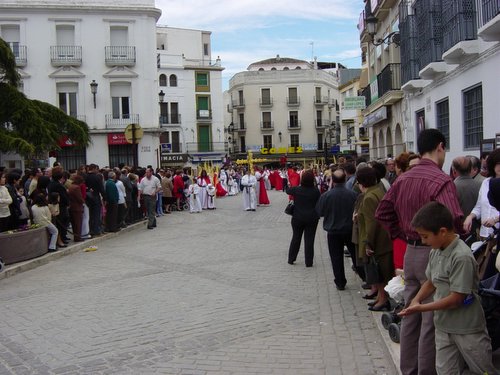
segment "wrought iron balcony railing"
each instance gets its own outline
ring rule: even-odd
[[[181,114],[171,114],[167,115],[160,115],[159,117],[159,121],[160,125],[166,125],[175,124],[173,125],[181,124]]]
[[[482,8],[482,25],[480,26],[484,25],[494,18],[499,14],[500,14],[500,2],[497,0],[480,0]]]
[[[27,48],[25,45],[21,45],[17,42],[11,42],[7,43],[10,47],[15,57],[16,65],[20,67],[26,66],[27,62]]]
[[[105,46],[105,61],[106,65],[111,66],[131,66],[135,65],[136,61],[136,51],[134,46]]]
[[[290,121],[290,119],[287,123],[287,127],[292,130],[295,129],[301,129],[301,120],[294,120]]]
[[[260,98],[259,103],[261,107],[272,107],[273,105],[273,99],[272,97],[268,98],[264,97],[265,98]]]
[[[197,120],[201,120],[210,121],[212,120],[212,110],[197,110]]]
[[[116,115],[110,114],[106,114],[105,117],[105,124],[106,128],[114,128],[112,129],[121,128],[119,129],[124,128],[123,129],[128,125],[134,123],[138,124],[139,122],[139,114],[122,114],[118,116]]]
[[[300,98],[298,97],[287,97],[287,105],[290,107],[295,107],[300,106]]]
[[[82,47],[73,45],[59,45],[57,46],[50,46],[50,52],[51,64],[54,66],[80,66],[82,63]]]
[[[378,92],[380,98],[386,93],[392,90],[401,90],[401,74],[400,63],[390,63],[392,64],[387,64],[385,68],[379,73],[377,77],[378,85]]]
[[[460,1],[452,0],[442,0],[442,9],[443,43],[443,53],[462,41],[477,39],[476,0],[464,0]]]
[[[273,130],[274,128],[274,121],[262,121],[260,124],[261,131],[262,130]]]

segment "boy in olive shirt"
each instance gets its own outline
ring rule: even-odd
[[[436,369],[438,374],[447,374],[454,375],[463,373],[464,363],[473,374],[498,374],[492,363],[492,355],[491,342],[486,329],[484,313],[477,293],[479,280],[478,279],[477,264],[470,249],[453,231],[453,218],[451,212],[443,205],[437,202],[430,202],[421,208],[415,215],[412,221],[412,225],[421,237],[422,242],[432,248],[426,272],[427,279],[408,307],[399,313],[403,317],[416,312],[434,311],[434,316],[436,351]],[[434,293],[433,302],[422,304],[420,303]]]

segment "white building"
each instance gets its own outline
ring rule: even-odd
[[[164,27],[158,27],[157,36],[159,87],[164,95],[160,104],[160,119],[161,133],[160,140],[164,150],[159,158],[162,166],[178,166],[189,161],[195,164],[208,161],[221,164],[228,150],[224,138],[224,120],[222,86],[222,69],[219,58],[213,60],[211,56],[211,32],[206,31]]]
[[[432,8],[427,0],[402,1],[400,18],[401,40],[402,52],[402,87],[405,92],[404,120],[409,130],[409,146],[421,130],[427,128],[436,128],[442,131],[448,139],[448,153],[445,167],[447,171],[454,157],[469,154],[480,156],[480,151],[487,151],[500,146],[500,129],[497,117],[499,102],[498,98],[500,54],[500,5],[497,1],[477,0],[466,2],[459,2],[448,0],[434,1]]]
[[[251,64],[246,71],[235,74],[230,80],[226,102],[230,117],[230,125],[227,130],[228,141],[231,145],[231,154],[237,158],[246,158],[245,153],[250,149],[255,157],[275,161],[286,155],[289,161],[311,161],[325,156],[325,148],[338,144],[338,135],[334,130],[339,121],[339,98],[337,72],[338,67],[336,63],[310,63],[302,60],[280,57],[280,56]]]
[[[213,68],[210,63],[210,33],[197,31],[157,29],[156,23],[162,12],[155,7],[154,0],[124,0],[119,2],[90,0],[83,3],[71,0],[8,0],[0,3],[0,36],[11,44],[22,79],[22,89],[28,98],[43,100],[86,122],[90,128],[92,143],[86,150],[78,148],[62,136],[60,144],[63,148],[55,152],[57,158],[68,169],[91,163],[114,166],[120,163],[156,166],[160,164],[160,135],[173,147],[175,143],[182,144],[182,151],[186,153],[187,134],[194,134],[196,142],[208,139],[210,151],[217,136],[217,127],[222,128],[222,98],[220,76],[221,67]],[[211,118],[196,119],[197,99],[195,80],[198,71],[208,73]],[[170,116],[177,114],[183,121],[178,136],[160,126],[160,109]],[[137,124],[142,128],[134,133],[140,139],[136,146],[128,143],[124,131],[129,124]],[[178,74],[177,86],[170,84],[159,86],[161,73],[170,76]],[[14,164],[9,159],[17,156],[8,155],[2,157],[1,163],[10,166]],[[165,93],[164,103],[159,104],[161,90]],[[172,105],[177,99],[179,104],[177,110]],[[170,54],[165,60],[164,54]]]

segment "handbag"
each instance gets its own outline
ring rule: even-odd
[[[376,284],[380,283],[380,275],[379,266],[374,256],[370,256],[367,263],[365,265],[366,284]]]
[[[292,199],[287,205],[284,211],[287,215],[293,215],[294,211],[294,202]]]

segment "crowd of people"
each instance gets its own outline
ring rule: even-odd
[[[155,229],[157,217],[177,211],[202,212],[216,209],[216,200],[221,197],[241,195],[244,211],[256,211],[256,207],[270,205],[268,193],[271,188],[286,193],[293,204],[291,223],[292,233],[288,254],[288,264],[296,263],[303,236],[305,267],[312,267],[314,262],[314,240],[320,218],[326,234],[335,287],[342,292],[347,284],[344,261],[346,255],[352,259],[352,268],[367,291],[364,296],[371,311],[389,311],[393,308],[384,287],[397,274],[404,275],[404,293],[405,307],[401,312],[401,373],[406,374],[462,373],[464,366],[474,373],[497,373],[491,362],[491,347],[478,294],[478,266],[464,239],[469,235],[485,240],[499,225],[500,148],[495,150],[481,160],[474,156],[459,156],[452,161],[449,173],[442,171],[446,153],[446,139],[437,129],[421,131],[417,140],[418,154],[405,152],[383,161],[371,161],[340,158],[336,164],[306,168],[289,165],[274,169],[231,165],[196,170],[159,168],[132,168],[122,165],[116,168],[99,168],[95,163],[69,172],[58,164],[44,170],[37,168],[26,171],[0,171],[0,232],[17,230],[33,223],[47,227],[50,237],[49,252],[66,246],[71,239],[77,242],[109,232],[116,232],[134,222],[147,219],[147,229]],[[477,343],[478,350],[470,351],[470,342]]]
[[[489,276],[480,270],[471,250],[463,240],[474,238],[485,240],[499,225],[500,148],[495,150],[481,160],[474,156],[461,156],[454,159],[449,174],[442,171],[446,153],[446,139],[437,129],[430,129],[420,132],[418,139],[418,154],[404,152],[394,159],[389,158],[383,162],[359,160],[342,160],[319,173],[313,169],[299,170],[300,186],[291,187],[289,182],[286,191],[295,202],[291,223],[293,232],[288,255],[288,264],[295,264],[302,236],[304,240],[305,267],[312,267],[314,255],[314,238],[319,219],[323,216],[323,228],[326,232],[335,285],[340,292],[346,288],[344,261],[345,251],[351,257],[353,268],[367,292],[362,298],[369,300],[368,307],[371,311],[390,311],[393,307],[385,290],[387,283],[396,275],[403,275],[405,308],[399,313],[402,317],[400,340],[401,360],[400,367],[402,374],[461,374],[465,370],[475,374],[499,374],[492,364],[492,350],[478,293],[479,279]]]

